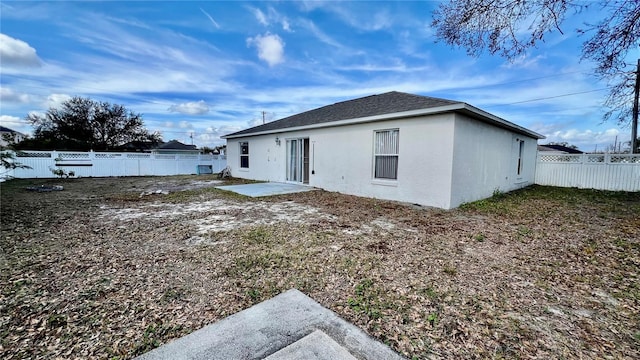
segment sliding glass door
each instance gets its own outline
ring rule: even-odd
[[[291,139],[287,140],[287,175],[286,177],[287,181],[298,182],[308,184],[309,180],[309,138],[300,138],[298,139]]]

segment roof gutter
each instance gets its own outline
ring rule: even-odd
[[[485,122],[493,124],[500,127],[508,129],[539,139],[545,138],[544,136],[512,123],[467,104],[463,102],[431,108],[415,110],[357,118],[320,123],[302,126],[292,127],[241,134],[229,134],[220,137],[223,139],[230,139],[272,134],[277,134],[302,130],[306,130],[366,123],[404,118],[407,118],[451,112],[459,112]]]

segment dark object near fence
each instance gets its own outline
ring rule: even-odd
[[[232,177],[231,176],[231,170],[229,166],[227,166],[218,174],[218,178],[220,179],[224,179]]]

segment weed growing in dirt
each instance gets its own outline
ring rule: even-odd
[[[427,321],[432,325],[430,326],[435,326],[436,323],[438,319],[438,314],[436,313],[432,313],[427,316]]]
[[[258,303],[261,298],[261,294],[260,290],[254,288],[247,290],[246,294],[252,301],[254,303]]]
[[[503,197],[504,197],[504,192],[502,192],[499,188],[495,188],[492,194],[492,199],[497,200]]]

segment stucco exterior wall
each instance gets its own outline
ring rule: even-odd
[[[464,203],[474,201],[492,196],[495,190],[506,192],[533,184],[535,179],[537,139],[493,126],[456,113],[455,118],[455,135],[453,159],[453,170],[451,198],[451,206],[456,207]],[[518,167],[519,141],[524,141],[521,174],[517,173]]]
[[[227,140],[228,163],[231,167],[233,176],[250,179],[282,182],[286,181],[286,139],[309,137],[310,153],[310,172],[309,185],[325,189],[354,195],[407,202],[442,208],[451,208],[451,194],[454,133],[454,114],[440,114],[416,118],[392,120],[335,127],[231,139]],[[373,179],[373,152],[374,130],[399,129],[399,146],[398,177],[396,181]],[[241,141],[249,141],[250,164],[249,169],[240,169],[239,150]],[[277,145],[275,140],[276,136],[281,140],[281,145]]]
[[[284,144],[279,147],[275,144],[276,135],[265,135],[263,136],[258,136],[234,139],[227,139],[227,165],[231,168],[232,176],[240,178],[265,181],[283,182],[285,178],[285,158]],[[240,142],[249,142],[249,168],[245,169],[240,167]],[[280,167],[284,170],[279,171]]]

